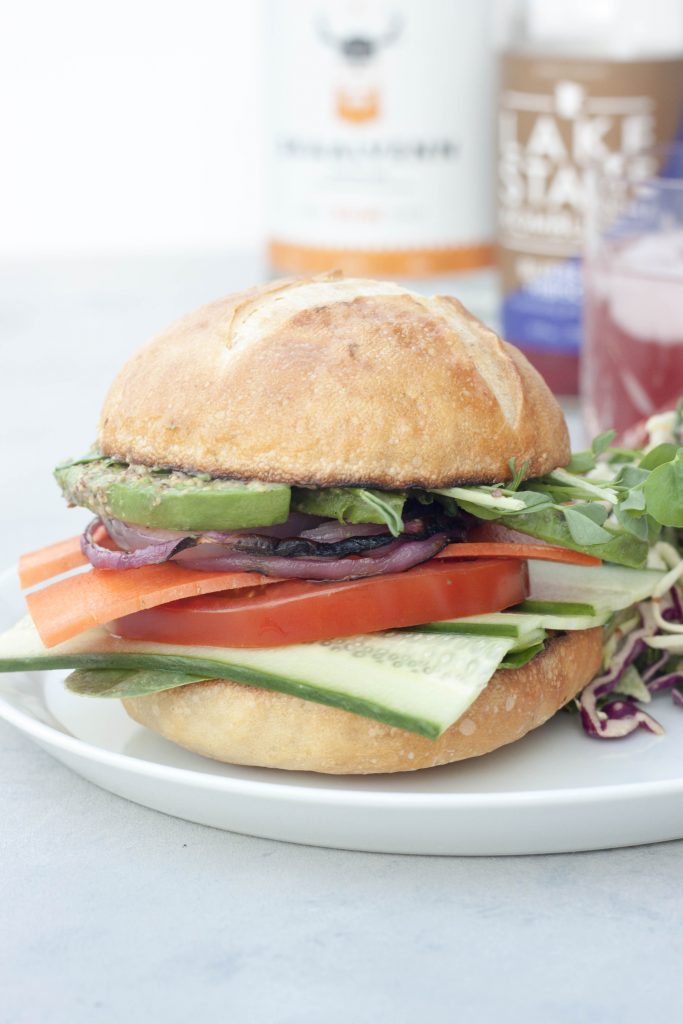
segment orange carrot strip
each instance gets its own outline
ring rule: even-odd
[[[227,590],[281,582],[276,578],[250,573],[209,572],[187,569],[168,562],[124,571],[91,570],[58,581],[28,594],[26,598],[30,614],[44,644],[51,647],[93,627],[126,615],[183,598]]]
[[[435,558],[467,558],[494,557],[541,560],[586,566],[598,566],[602,564],[599,558],[557,546],[542,544],[502,543],[488,542],[474,543],[462,542],[448,545],[437,554]]]
[[[18,564],[18,572],[21,588],[27,588],[82,565],[87,564],[87,560],[80,550],[80,536],[75,536],[55,543],[46,547],[21,555]]]

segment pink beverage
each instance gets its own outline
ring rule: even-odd
[[[593,258],[587,260],[585,268],[585,328],[587,341],[582,368],[582,382],[587,428],[592,434],[613,427],[620,432],[660,410],[674,407],[678,398],[683,395],[683,228],[606,246]]]
[[[584,344],[581,251],[586,226],[588,178],[593,168],[621,167],[630,176],[634,161],[644,151],[680,138],[683,115],[683,3],[679,0],[504,0],[498,3],[501,39],[497,162],[498,254],[503,296],[501,314],[503,336],[518,345],[558,395],[577,394],[580,355]],[[642,225],[638,235],[652,226]]]
[[[608,156],[593,166],[586,194],[584,268],[585,307],[584,312],[584,346],[581,363],[581,389],[587,430],[593,433],[614,427],[621,433],[659,411],[673,408],[683,393],[683,143],[653,147],[617,159]]]

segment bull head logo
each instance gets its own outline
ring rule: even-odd
[[[369,33],[336,34],[324,16],[317,18],[316,27],[319,38],[340,56],[344,72],[343,80],[337,88],[335,96],[335,112],[340,119],[357,124],[375,120],[380,114],[380,88],[372,72],[372,66],[380,52],[398,39],[403,29],[402,19],[395,13],[382,33],[373,35]]]

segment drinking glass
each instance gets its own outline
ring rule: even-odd
[[[581,368],[581,389],[586,427],[591,435],[614,426],[620,432],[661,410],[672,409],[683,392],[683,144],[646,150],[593,167],[587,183],[586,206],[584,343]]]

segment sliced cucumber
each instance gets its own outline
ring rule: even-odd
[[[520,651],[543,641],[546,636],[546,630],[569,631],[588,629],[604,625],[611,616],[611,612],[604,609],[598,611],[588,604],[533,601],[518,605],[513,611],[485,614],[451,620],[445,620],[412,627],[415,631],[510,637],[515,641],[510,651]],[[573,609],[588,609],[590,614],[574,614]],[[527,611],[532,605],[534,610]],[[549,613],[543,611],[547,608]]]
[[[541,627],[547,630],[568,631],[576,631],[598,627],[606,624],[613,614],[608,608],[596,608],[591,605],[582,604],[575,602],[553,602],[529,601],[517,606],[517,610],[524,614],[528,608],[532,619],[540,619]],[[575,609],[586,609],[582,612],[576,612]]]
[[[511,651],[523,650],[543,642],[547,636],[540,623],[541,616],[526,616],[513,613],[493,613],[489,615],[482,615],[450,620],[445,620],[409,627],[413,632],[511,638]]]
[[[414,627],[418,631],[463,633],[481,635],[507,637],[517,640],[541,628],[541,617],[513,612],[496,612],[448,620],[444,620]]]
[[[568,602],[584,606],[589,605],[596,616],[620,610],[651,596],[663,573],[657,570],[645,570],[605,564],[594,567],[558,564],[538,561],[529,561],[530,598],[531,602]]]
[[[567,616],[591,617],[597,614],[596,608],[590,604],[579,602],[549,601],[536,600],[527,600],[516,606],[517,610],[524,613],[538,614],[544,616],[550,615]]]
[[[438,737],[472,705],[514,642],[511,638],[390,632],[280,648],[258,649],[237,649],[160,644],[119,640],[100,627],[49,649],[44,647],[29,617],[0,637],[0,671],[58,668],[139,670],[150,669],[178,674],[178,685],[200,677],[229,679],[286,693],[346,710],[432,738]]]

